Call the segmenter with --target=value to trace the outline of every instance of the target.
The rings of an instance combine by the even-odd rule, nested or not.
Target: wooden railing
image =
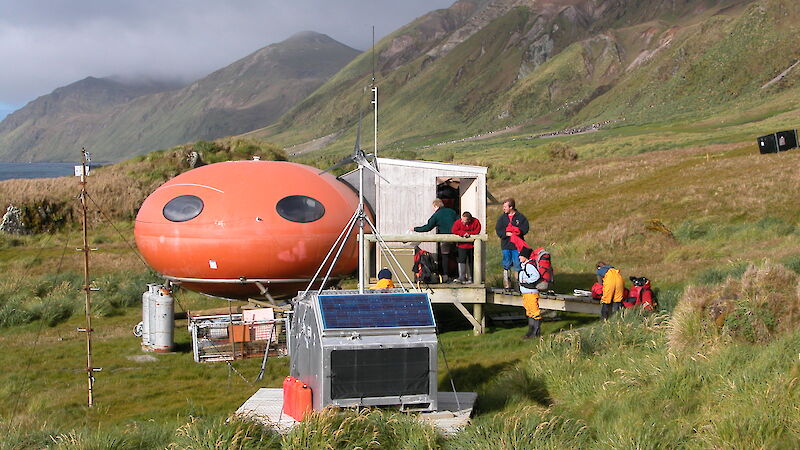
[[[381,235],[382,240],[387,243],[401,243],[442,242],[452,242],[456,243],[469,242],[474,243],[474,255],[472,275],[474,284],[484,284],[484,278],[483,255],[484,244],[488,239],[488,235],[484,234],[476,235],[465,238],[450,234],[423,234],[386,235]],[[373,234],[365,234],[365,240],[369,242],[377,242],[378,238]],[[370,260],[364,261],[365,267],[370,267]],[[369,258],[368,251],[365,257]],[[367,280],[363,280],[365,284]]]

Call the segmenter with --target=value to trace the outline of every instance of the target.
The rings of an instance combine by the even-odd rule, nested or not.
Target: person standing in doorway
[[[426,232],[436,228],[438,234],[450,234],[454,223],[458,218],[458,213],[453,209],[444,207],[443,201],[437,198],[432,203],[434,211],[426,224],[411,228],[415,232]],[[454,246],[452,242],[439,242],[437,246],[440,262],[439,271],[442,278],[442,282],[446,283],[450,281],[448,276],[449,260],[450,254],[454,252]]]
[[[496,223],[496,233],[500,239],[501,243],[503,274],[503,287],[506,292],[510,293],[512,289],[511,280],[516,280],[517,276],[511,272],[520,272],[519,254],[520,249],[515,242],[519,241],[524,242],[525,235],[529,232],[529,223],[527,219],[523,214],[516,210],[515,201],[513,198],[508,198],[503,202],[502,207],[503,212],[498,219]]]
[[[461,242],[457,244],[458,256],[457,256],[459,276],[457,281],[464,284],[472,284],[472,269],[474,266],[474,244],[471,242]],[[481,223],[468,212],[464,212],[460,220],[455,221],[452,228],[452,233],[458,236],[466,238],[473,236],[479,235],[481,231]]]

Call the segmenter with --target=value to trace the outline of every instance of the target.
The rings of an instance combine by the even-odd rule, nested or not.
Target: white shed
[[[408,234],[418,236],[422,234],[411,231],[412,227],[425,224],[433,212],[432,203],[434,199],[441,198],[447,207],[455,209],[460,215],[467,210],[484,226],[482,233],[486,235],[486,210],[487,198],[486,177],[487,171],[486,167],[426,161],[377,158],[377,166],[380,173],[386,180],[381,179],[369,171],[364,171],[364,191],[365,199],[376,218],[376,225],[381,235],[401,235]],[[405,243],[395,242],[388,245],[396,249],[395,253],[405,268],[410,269],[415,243]],[[370,274],[374,274],[383,267],[387,266],[380,254],[376,256],[374,248],[370,260],[375,263],[370,269]],[[339,177],[345,182],[358,189],[358,171],[354,171]],[[434,252],[436,247],[434,243],[422,243],[421,248]]]

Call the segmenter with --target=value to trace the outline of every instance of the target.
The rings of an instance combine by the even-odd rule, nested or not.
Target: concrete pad
[[[451,392],[439,392],[437,399],[440,410],[432,412],[417,414],[417,417],[425,423],[429,423],[445,435],[450,435],[458,432],[470,423],[470,419],[477,396],[475,392],[460,392],[455,394]],[[252,419],[274,428],[281,433],[286,433],[299,423],[289,416],[282,413],[283,405],[283,393],[281,388],[261,388],[235,411],[235,415]]]

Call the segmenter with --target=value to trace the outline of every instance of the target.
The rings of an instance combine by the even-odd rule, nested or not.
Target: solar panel
[[[379,294],[338,295],[319,295],[318,300],[322,317],[323,327],[327,329],[348,328],[418,327],[435,325],[433,316],[427,294]]]

